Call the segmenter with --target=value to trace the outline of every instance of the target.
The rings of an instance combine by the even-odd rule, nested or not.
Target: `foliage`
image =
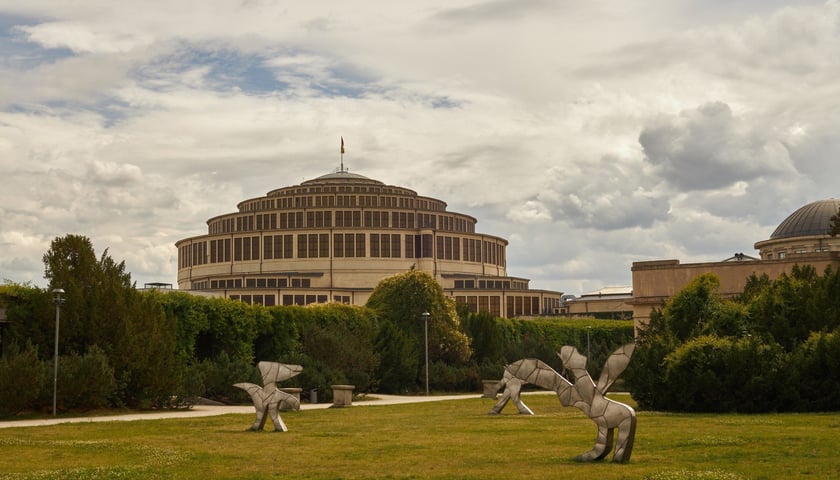
[[[840,276],[829,268],[820,277],[812,265],[801,266],[795,265],[789,274],[782,274],[772,282],[763,282],[760,287],[751,284],[752,292],[750,301],[747,305],[752,323],[750,328],[763,337],[765,341],[779,343],[789,352],[808,339],[812,332],[824,330],[832,331],[840,327]]]
[[[0,416],[14,415],[26,410],[36,407],[36,401],[45,389],[49,377],[47,364],[39,359],[37,347],[28,342],[22,351],[16,344],[12,344],[0,359],[0,409]]]
[[[84,352],[88,345],[99,345],[112,359],[119,347],[113,339],[120,339],[124,323],[130,316],[129,305],[136,294],[123,262],[117,263],[111,259],[106,250],[97,261],[92,244],[88,238],[76,235],[68,235],[53,240],[50,249],[44,256],[45,278],[49,280],[49,290],[63,288],[65,301],[61,308],[62,323],[60,348],[62,354],[70,352]]]
[[[828,234],[832,236],[832,237],[837,236],[840,232],[840,209],[838,209],[838,212],[833,215],[830,219],[831,222],[829,228]]]
[[[731,300],[724,300],[717,293],[718,279],[711,275],[699,276],[652,314],[648,326],[640,331],[632,363],[625,377],[640,408],[688,411],[729,412],[809,411],[839,408],[840,380],[837,373],[840,363],[840,343],[837,339],[840,325],[840,275],[829,268],[820,276],[812,266],[794,266],[790,272],[771,281],[766,275],[750,277],[742,294]]]
[[[301,327],[301,364],[306,365],[299,381],[319,375],[320,370],[327,374],[322,382],[309,382],[310,387],[319,389],[326,392],[330,384],[353,384],[357,391],[368,392],[376,385],[374,376],[378,365],[378,357],[374,350],[374,333],[375,329],[372,318],[363,308],[338,304],[329,304],[308,307],[308,321]]]
[[[390,320],[414,339],[421,343],[424,341],[424,328],[423,313],[429,313],[429,359],[450,362],[463,362],[469,359],[470,353],[469,339],[462,330],[459,317],[453,300],[445,296],[442,287],[427,273],[415,270],[389,277],[381,281],[374,290],[366,305],[377,313],[380,318]]]
[[[665,357],[664,382],[670,388],[664,389],[655,406],[664,409],[686,411],[748,412],[765,411],[776,407],[772,399],[776,397],[774,390],[783,380],[792,380],[781,376],[786,371],[780,363],[780,349],[748,338],[722,338],[714,336],[698,336],[679,346]]]
[[[495,318],[487,312],[482,312],[478,313],[469,313],[464,319],[463,323],[465,331],[471,339],[472,351],[472,360],[478,363],[486,362],[493,363],[504,363],[505,359],[504,342],[504,338],[503,333]]]
[[[423,313],[428,313],[428,331],[429,363],[438,361],[454,364],[465,363],[469,358],[471,353],[469,339],[462,329],[459,317],[453,301],[445,296],[441,286],[428,273],[412,270],[384,279],[378,284],[368,301],[366,306],[375,312],[380,321],[379,329],[396,327],[407,338],[407,342],[394,332],[380,332],[378,345],[383,348],[381,356],[399,360],[418,355],[418,345],[425,345],[425,325]],[[406,368],[415,367],[414,372],[409,372],[415,379],[414,389],[419,389],[422,365],[410,362],[400,362]],[[401,382],[391,388],[400,389],[408,386]],[[382,340],[389,337],[398,339],[393,343],[388,343]],[[393,377],[395,372],[388,373]]]
[[[330,384],[353,383],[357,392],[420,392],[425,378],[425,323],[421,314],[429,311],[430,386],[437,390],[479,390],[482,378],[498,378],[506,363],[534,355],[560,366],[555,354],[563,344],[573,344],[589,354],[596,373],[611,350],[632,338],[632,323],[615,321],[539,319],[535,320],[497,319],[485,313],[461,315],[431,276],[414,270],[382,281],[366,308],[336,304],[266,307],[220,298],[207,298],[180,292],[136,291],[122,263],[112,260],[105,251],[98,259],[88,238],[70,235],[54,240],[44,259],[50,289],[10,284],[0,287],[0,301],[6,308],[10,323],[4,330],[4,344],[30,342],[41,365],[51,359],[56,311],[52,287],[64,288],[66,301],[61,305],[59,404],[63,410],[105,407],[166,408],[188,405],[200,396],[227,402],[249,402],[247,395],[231,384],[245,381],[262,384],[255,363],[262,360],[302,364],[304,371],[283,385],[319,391],[320,401],[330,401]],[[40,395],[20,408],[39,409],[51,403],[51,389],[38,388]]]
[[[475,391],[481,389],[481,378],[478,370],[475,365],[469,364],[449,364],[439,361],[430,363],[430,387],[438,391]]]
[[[119,338],[122,345],[116,358],[118,374],[123,383],[122,399],[128,406],[143,408],[157,407],[168,404],[170,397],[177,391],[181,380],[179,375],[180,369],[176,354],[176,331],[175,320],[164,315],[156,298],[148,295],[136,296],[132,316],[124,325],[124,331]]]
[[[840,411],[840,331],[836,330],[830,333],[815,332],[804,342],[797,349],[792,355],[794,370],[799,372],[798,382],[801,406],[800,410],[815,411]]]
[[[226,402],[249,402],[249,396],[242,390],[232,386],[236,383],[247,382],[262,385],[260,374],[254,365],[241,359],[232,359],[225,351],[213,359],[206,359],[200,362],[191,374],[203,380],[204,392],[206,396],[215,400]]]
[[[62,403],[57,407],[63,410],[82,410],[102,408],[109,406],[116,386],[114,375],[114,370],[110,365],[104,351],[95,345],[90,347],[84,355],[73,353],[59,359],[59,369],[58,388],[61,393],[60,398]]]
[[[386,393],[404,393],[417,388],[417,373],[421,367],[421,354],[417,343],[412,341],[408,335],[393,322],[389,320],[381,320],[375,341],[375,348],[380,358],[377,374],[379,381],[379,390]]]

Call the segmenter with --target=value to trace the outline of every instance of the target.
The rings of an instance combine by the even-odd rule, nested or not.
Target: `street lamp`
[[[53,290],[54,296],[54,301],[56,308],[55,331],[54,362],[53,400],[53,416],[56,416],[57,394],[58,357],[59,335],[60,306],[64,303],[65,299],[61,297],[65,293],[63,289],[58,288]]]
[[[430,316],[430,312],[423,312],[421,316],[422,316],[424,320],[425,330],[425,387],[426,395],[429,396],[429,346],[428,331],[428,327]]]
[[[586,328],[587,330],[587,359],[589,359],[590,355],[590,334],[591,326],[588,325]]]

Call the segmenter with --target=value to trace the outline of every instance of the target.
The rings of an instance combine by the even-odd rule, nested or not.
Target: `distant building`
[[[603,319],[623,319],[630,320],[633,316],[633,308],[631,304],[633,296],[632,288],[628,286],[610,286],[576,297],[572,295],[564,295],[561,306],[563,315],[573,317],[589,317]]]
[[[767,240],[756,242],[754,246],[759,252],[759,258],[739,253],[722,261],[714,262],[681,264],[677,259],[634,262],[632,267],[633,287],[633,316],[637,327],[647,323],[652,309],[658,307],[699,275],[706,273],[715,273],[721,280],[719,293],[726,298],[742,293],[749,276],[766,274],[772,279],[790,271],[794,265],[812,265],[821,273],[829,265],[835,270],[840,267],[840,237],[833,237],[828,234],[832,222],[831,217],[840,211],[840,199],[829,199],[814,202],[800,208],[785,219],[775,230]]]
[[[237,211],[208,219],[208,233],[178,241],[178,289],[237,299],[250,304],[277,305],[302,305],[331,302],[363,305],[379,282],[386,277],[413,269],[429,273],[440,283],[446,294],[473,311],[485,311],[500,317],[552,314],[559,311],[561,292],[530,289],[528,279],[508,276],[506,268],[506,248],[509,242],[502,237],[475,232],[476,219],[466,214],[447,211],[445,201],[419,195],[408,188],[389,185],[342,169],[296,185],[275,189],[263,196],[239,202]]]

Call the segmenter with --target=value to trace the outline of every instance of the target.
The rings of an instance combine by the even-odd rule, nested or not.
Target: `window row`
[[[328,303],[328,295],[293,295],[285,294],[281,296],[281,304],[285,306],[298,305],[302,306],[317,303]],[[275,306],[276,302],[277,296],[273,295],[231,295],[227,298],[240,301],[245,303],[254,305]],[[337,303],[350,304],[350,297],[342,295],[335,295],[332,300]]]
[[[779,251],[775,252],[775,258],[780,259],[785,259],[789,253],[796,254],[804,254],[809,253],[809,249],[800,247],[796,247],[792,249],[792,252],[783,251]],[[816,247],[810,252],[816,253],[830,252],[832,250],[830,246],[822,246],[820,247]],[[774,259],[774,253],[767,252],[765,258],[769,260]]]
[[[179,269],[200,265],[260,260],[323,258],[433,258],[448,260],[505,265],[505,245],[486,240],[439,235],[434,238],[432,234],[408,235],[381,233],[334,233],[331,238],[328,233],[293,234],[239,237],[199,241],[179,247]]]
[[[520,316],[524,316],[539,315],[545,313],[541,311],[540,296],[516,295],[509,295],[505,297],[505,304],[506,316],[509,318]],[[470,312],[486,312],[497,317],[501,316],[501,296],[494,296],[455,296],[456,302],[467,306]]]
[[[419,228],[452,232],[475,233],[475,221],[453,215],[442,215],[396,211],[346,210],[318,210],[316,211],[305,211],[250,214],[212,220],[207,231],[212,234],[273,230],[284,230],[310,228],[354,227],[414,229]]]
[[[209,281],[210,289],[231,289],[254,288],[311,288],[311,279],[307,278],[282,277],[278,278],[272,277],[261,277],[257,278],[247,278],[243,280],[242,278],[235,278],[212,280]],[[207,289],[207,281],[194,283],[192,287],[194,289]],[[203,288],[199,288],[199,283],[205,286]]]
[[[402,258],[401,247],[402,236],[398,234],[370,234],[370,257],[393,258]]]
[[[406,208],[418,208],[437,211],[445,210],[445,203],[439,200],[424,198],[417,198],[415,192],[405,189],[382,187],[354,186],[327,186],[325,187],[309,187],[280,189],[269,193],[269,197],[252,200],[242,203],[240,210],[245,211],[252,211],[282,208],[302,208],[316,206],[332,206],[337,205]]]
[[[454,285],[454,289],[491,289],[496,290],[511,289],[511,281],[495,280],[455,280]]]
[[[485,312],[490,314],[495,317],[501,317],[501,297],[497,296],[456,296],[455,298],[456,302],[467,306],[470,312],[476,313],[481,312]]]

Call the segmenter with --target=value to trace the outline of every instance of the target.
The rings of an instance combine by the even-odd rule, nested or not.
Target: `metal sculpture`
[[[614,438],[616,443],[612,462],[623,463],[629,461],[633,447],[636,425],[635,411],[628,405],[609,399],[605,395],[608,390],[626,368],[634,349],[634,344],[627,344],[618,349],[609,356],[596,385],[586,369],[587,358],[571,346],[564,346],[558,354],[566,370],[570,371],[574,380],[574,384],[539,359],[523,359],[508,365],[497,387],[497,391],[504,388],[503,395],[488,414],[499,414],[509,400],[513,400],[520,414],[534,414],[521,400],[520,393],[523,385],[532,384],[556,393],[562,405],[577,407],[599,426],[595,445],[592,449],[575,458],[580,461],[602,460],[612,450]]]
[[[280,409],[296,410],[300,408],[300,402],[295,396],[282,391],[277,388],[276,383],[293,377],[301,373],[303,367],[299,365],[291,365],[265,361],[257,363],[262,376],[264,387],[251,383],[239,383],[232,385],[245,391],[251,396],[256,412],[256,420],[248,430],[262,431],[266,422],[266,413],[270,415],[275,427],[275,431],[289,431],[279,414]]]

